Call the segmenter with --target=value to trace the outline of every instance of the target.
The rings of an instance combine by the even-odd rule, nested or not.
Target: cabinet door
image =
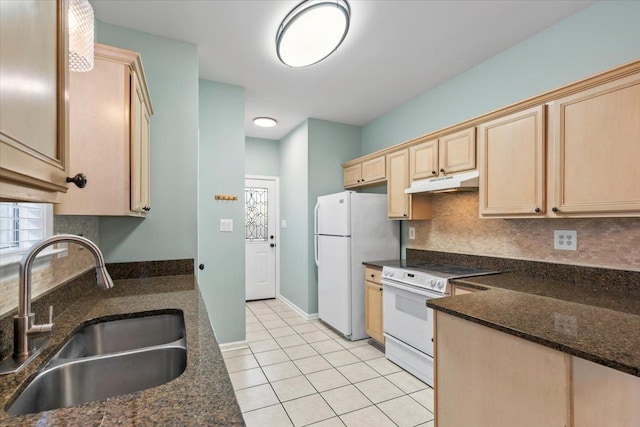
[[[386,160],[385,156],[380,156],[380,157],[366,161],[362,163],[362,174],[361,181],[366,184],[368,183],[385,180],[386,176]]]
[[[0,49],[2,56],[0,63],[0,146],[0,197],[6,199],[57,202],[57,192],[67,192],[66,176],[69,176],[67,146],[67,89],[68,81],[66,23],[67,3],[61,0],[53,1],[24,0],[24,1],[0,1]]]
[[[438,140],[431,140],[411,147],[409,148],[410,152],[409,156],[410,162],[410,181],[438,176]]]
[[[149,179],[148,175],[149,169],[149,142],[148,138],[149,134],[149,122],[146,110],[144,98],[141,87],[135,72],[132,72],[131,79],[132,83],[131,132],[131,210],[141,214],[146,213],[149,208],[148,204],[149,194]]]
[[[558,215],[612,213],[640,215],[640,169],[637,164],[640,157],[640,73],[560,99],[550,104],[551,148],[553,156],[553,188],[552,211]]]
[[[354,165],[348,166],[343,168],[343,184],[345,188],[359,186],[361,181],[361,164],[359,163]]]
[[[485,217],[496,216],[534,216],[544,213],[545,197],[544,106],[539,106],[486,123],[478,126],[478,163],[481,179],[479,188],[480,208],[480,215]]]
[[[368,335],[380,343],[384,345],[383,325],[382,296],[383,288],[381,286],[366,280],[365,285],[365,328]]]
[[[408,149],[404,149],[387,155],[387,205],[388,209],[387,213],[389,218],[394,218],[405,219],[409,217],[409,195],[405,194],[404,190],[409,186],[409,175],[408,171],[409,161],[409,156]]]
[[[439,173],[446,174],[476,169],[476,148],[475,127],[443,137],[439,139]]]

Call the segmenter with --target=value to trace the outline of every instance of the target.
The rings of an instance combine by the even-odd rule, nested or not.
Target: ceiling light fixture
[[[268,117],[257,117],[253,119],[253,123],[258,126],[268,128],[273,127],[277,125],[277,121],[275,119]]]
[[[71,0],[69,4],[68,19],[69,41],[69,70],[79,72],[92,71],[94,62],[94,12],[92,7],[87,0]]]
[[[290,11],[278,28],[276,39],[276,50],[278,58],[285,64],[292,67],[304,67],[320,62],[334,52],[340,45],[348,32],[350,21],[350,7],[346,0],[305,0]]]

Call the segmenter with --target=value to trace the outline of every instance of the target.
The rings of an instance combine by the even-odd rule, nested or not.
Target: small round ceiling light
[[[273,127],[277,125],[277,121],[275,119],[268,117],[257,117],[253,119],[253,122],[256,126],[268,128]]]
[[[276,49],[278,58],[285,64],[292,67],[304,67],[320,62],[334,52],[340,45],[348,32],[350,21],[350,7],[346,0],[305,0],[294,8],[284,19],[278,29],[276,37]]]

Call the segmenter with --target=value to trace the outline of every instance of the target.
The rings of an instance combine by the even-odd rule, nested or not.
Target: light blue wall
[[[245,140],[245,174],[250,175],[279,176],[280,170],[280,152],[279,141],[275,140],[247,137]]]
[[[308,166],[307,162],[308,154],[308,124],[306,120],[280,141],[280,219],[286,221],[288,227],[280,229],[280,294],[305,312],[309,314],[308,269],[310,253],[309,244],[311,237],[308,232]]]
[[[313,236],[314,230],[314,208],[318,196],[344,191],[342,169],[341,164],[359,156],[360,146],[360,127],[315,119],[308,119],[308,228],[307,235]],[[310,239],[309,246],[308,273],[309,277],[308,284],[308,313],[317,313],[318,307],[317,272],[313,252],[314,240]]]
[[[198,272],[198,280],[217,339],[222,343],[245,340],[245,326],[244,305],[245,297],[244,206],[244,162],[245,146],[244,123],[244,88],[205,80],[200,80],[199,96],[200,114],[199,174],[198,205],[198,263],[205,264],[205,269]],[[233,219],[233,232],[219,232],[220,219]],[[239,196],[237,201],[214,201],[215,194],[229,194]],[[195,204],[188,209],[195,210]]]
[[[367,154],[460,122],[559,87],[627,62],[640,58],[640,1],[601,1],[494,57],[369,123],[363,127],[361,155]]]
[[[99,22],[96,29],[97,41],[101,43],[140,52],[155,114],[151,119],[151,194],[152,210],[147,219],[115,217],[101,217],[99,223],[100,243],[107,262],[119,262],[195,258],[197,253],[197,230],[196,205],[197,201],[198,97],[198,58],[196,46]]]

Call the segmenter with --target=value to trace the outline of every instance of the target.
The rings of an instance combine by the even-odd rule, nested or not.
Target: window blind
[[[3,202],[0,205],[0,252],[5,253],[23,251],[27,249],[36,242],[50,235],[50,220],[47,207],[47,204],[31,203],[25,203]]]

